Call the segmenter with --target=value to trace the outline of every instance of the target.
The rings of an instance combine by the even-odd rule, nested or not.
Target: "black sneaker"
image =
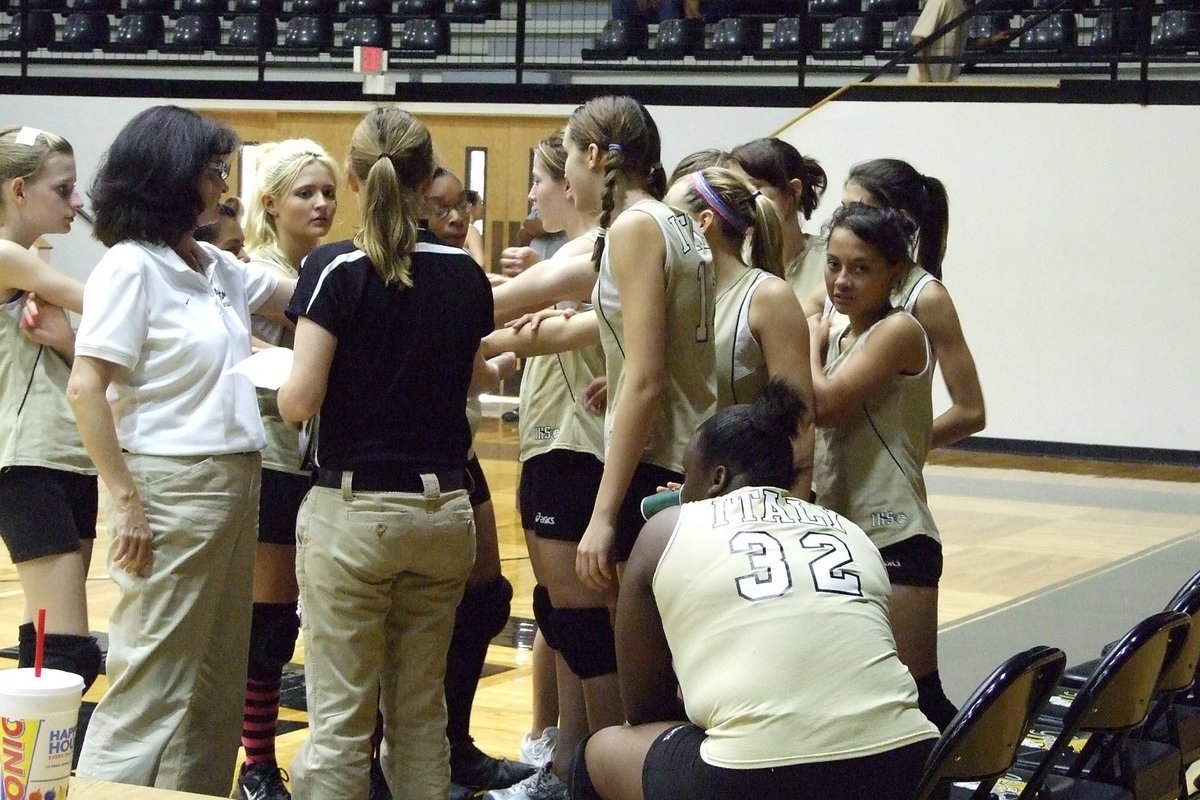
[[[507,788],[536,773],[536,768],[527,764],[489,756],[478,749],[471,740],[451,746],[450,766],[452,783],[475,791]]]
[[[240,769],[236,788],[231,796],[237,800],[291,800],[291,796],[284,784],[284,780],[291,780],[286,772],[274,762],[260,762],[251,765],[243,764]]]

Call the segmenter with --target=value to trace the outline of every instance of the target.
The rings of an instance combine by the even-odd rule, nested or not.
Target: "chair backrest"
[[[172,44],[179,48],[199,50],[212,50],[219,44],[221,31],[219,18],[215,15],[209,14],[190,14],[179,17],[174,24]]]
[[[422,19],[406,19],[400,33],[400,42],[399,46],[400,50],[427,51],[439,54],[449,54],[451,45],[450,38],[451,33],[448,21],[441,19]]]
[[[126,49],[140,52],[158,47],[164,40],[164,25],[163,16],[156,14],[127,14],[120,17],[117,28],[112,34],[111,45],[113,49],[122,50]]]
[[[1186,615],[1177,611],[1163,611],[1146,618],[1131,628],[1101,660],[1096,669],[1080,688],[1062,720],[1062,728],[1028,779],[1019,800],[1030,800],[1037,797],[1042,785],[1077,733],[1081,731],[1118,733],[1130,731],[1144,720],[1157,690],[1166,664],[1177,655],[1185,639],[1190,622]],[[1088,766],[1088,760],[1082,752],[1072,765],[1072,771],[1077,774]],[[1089,739],[1087,750],[1095,750],[1100,737],[1094,736]]]
[[[1166,610],[1181,612],[1189,617],[1191,625],[1186,638],[1173,662],[1164,669],[1159,688],[1160,693],[1180,693],[1192,687],[1197,677],[1197,671],[1200,667],[1200,572],[1197,572],[1183,585],[1167,605]]]
[[[1045,646],[1039,646],[1014,655],[998,667],[968,698],[936,744],[928,759],[922,781],[913,800],[924,800],[946,783],[962,780],[979,780],[984,797],[995,781],[1013,764],[1017,749],[1040,708],[1044,705],[1065,668],[1066,657],[1061,649]]]
[[[392,35],[390,21],[377,17],[353,17],[347,21],[343,33],[342,43],[343,47],[352,47],[358,45],[380,47],[387,49],[391,44]]]
[[[108,43],[110,34],[110,25],[107,15],[98,13],[84,12],[77,12],[68,15],[62,31],[59,47],[64,50],[74,50],[78,51],[102,48]]]
[[[728,53],[739,53],[744,56],[748,55],[762,47],[763,41],[763,30],[761,21],[744,18],[731,17],[719,20],[713,27],[713,35],[710,49],[717,52]]]
[[[1021,36],[1020,45],[1022,49],[1061,52],[1074,49],[1077,44],[1077,26],[1074,13],[1061,12],[1052,15],[1039,23]]]

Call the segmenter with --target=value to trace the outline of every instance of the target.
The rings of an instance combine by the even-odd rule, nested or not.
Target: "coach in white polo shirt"
[[[238,741],[247,658],[263,430],[252,385],[225,371],[250,354],[249,313],[281,316],[294,286],[193,239],[194,228],[216,220],[219,197],[227,190],[228,158],[240,143],[232,130],[179,107],[161,106],[145,110],[126,125],[102,160],[91,194],[96,213],[96,235],[110,248],[88,279],[68,393],[84,443],[115,503],[110,518],[109,572],[122,591],[111,618],[107,671],[109,687],[92,718],[77,767],[80,776],[208,794],[228,794]]]

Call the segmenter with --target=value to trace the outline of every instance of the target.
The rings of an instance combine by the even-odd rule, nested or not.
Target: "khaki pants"
[[[153,560],[145,576],[133,576],[112,563],[115,539],[109,551],[109,574],[122,590],[110,619],[107,670],[109,686],[91,720],[80,757],[78,774],[96,779],[223,796],[229,793],[239,743],[249,640],[251,596],[261,461],[259,453],[206,457],[168,457],[127,455],[127,462],[137,484],[153,536]]]
[[[295,800],[350,800],[367,796],[369,761],[377,707],[383,711],[387,752],[382,766],[395,796],[407,800],[445,800],[450,786],[443,679],[456,608],[474,560],[474,524],[468,496],[463,489],[442,494],[434,476],[426,475],[424,494],[352,492],[348,475],[341,489],[313,487],[299,513],[297,573],[303,611],[309,737],[291,765]]]

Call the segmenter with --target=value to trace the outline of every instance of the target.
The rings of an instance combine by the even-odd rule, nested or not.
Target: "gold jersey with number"
[[[739,403],[753,402],[769,380],[764,354],[750,327],[750,307],[754,294],[762,284],[771,278],[770,274],[758,269],[749,269],[732,284],[719,294],[715,305],[717,406],[723,408]]]
[[[647,214],[658,224],[666,244],[666,262],[661,266],[667,304],[665,355],[666,389],[660,410],[654,420],[648,443],[639,461],[681,472],[683,451],[699,425],[716,410],[714,334],[714,272],[709,247],[688,215],[656,200],[642,200],[627,208],[625,214]],[[605,425],[605,449],[611,439],[613,416],[623,388],[626,341],[622,304],[613,277],[610,261],[611,248],[605,249],[592,301],[598,317],[606,365],[609,402]]]
[[[732,769],[762,768],[865,757],[937,737],[937,730],[918,709],[915,682],[898,657],[888,617],[889,579],[878,551],[860,528],[837,514],[773,488],[746,487],[715,498],[685,504],[653,576],[652,586],[689,720],[707,731],[699,752],[707,764]]]
[[[858,408],[835,427],[818,427],[814,463],[814,486],[817,502],[852,520],[864,530],[879,549],[920,534],[940,538],[928,506],[922,471],[929,450],[932,432],[932,409],[931,390],[934,364],[927,337],[925,341],[926,362],[923,371],[914,375],[893,375],[885,389]],[[831,330],[823,372],[830,377],[864,344],[878,327],[877,322],[844,351],[840,345],[850,323],[843,317],[844,323]]]
[[[53,348],[33,343],[22,334],[19,323],[25,308],[26,293],[19,292],[4,303],[0,319],[0,456],[0,468],[15,466],[34,466],[95,475],[95,469],[82,444],[65,394],[70,368]]]

